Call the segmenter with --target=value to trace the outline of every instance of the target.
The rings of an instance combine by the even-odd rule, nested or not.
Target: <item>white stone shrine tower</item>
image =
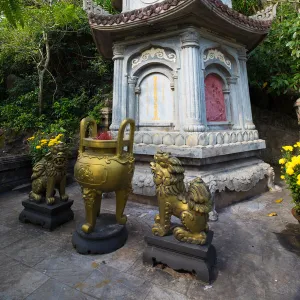
[[[209,0],[119,0],[112,1],[121,14],[110,15],[91,1],[85,0],[85,8],[89,15],[89,22],[99,51],[104,57],[114,59],[113,112],[111,130],[115,132],[123,119],[129,117],[135,119],[137,127],[134,149],[137,161],[133,185],[134,193],[138,195],[155,196],[155,189],[149,166],[149,162],[158,149],[170,152],[180,158],[186,167],[186,181],[200,175],[209,186],[212,193],[216,193],[216,208],[223,207],[233,202],[266,190],[267,182],[270,189],[276,189],[273,184],[274,174],[272,168],[258,158],[259,151],[265,148],[265,141],[259,139],[258,133],[253,124],[246,66],[247,52],[252,50],[262,41],[269,31],[274,14],[272,7],[251,17],[246,17],[231,9],[231,1]]]

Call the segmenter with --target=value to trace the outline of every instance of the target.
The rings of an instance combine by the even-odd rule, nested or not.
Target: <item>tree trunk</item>
[[[44,57],[43,50],[43,49],[40,49],[41,56],[41,60],[38,65],[37,67],[38,71],[39,85],[38,99],[39,111],[39,115],[41,115],[43,111],[44,102],[43,99],[44,77],[45,71],[46,71],[49,65],[50,59],[50,47],[48,38],[48,34],[45,32],[43,32],[43,39],[44,43],[40,46],[43,48],[45,47],[46,52]]]
[[[44,81],[44,77],[45,69],[42,70],[38,69],[39,86],[38,98],[39,114],[40,115],[42,114],[43,108],[43,91]]]

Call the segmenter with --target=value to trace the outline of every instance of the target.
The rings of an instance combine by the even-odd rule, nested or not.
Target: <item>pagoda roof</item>
[[[269,31],[274,17],[276,13],[276,7],[269,7],[264,11],[257,12],[257,15],[248,17],[230,8],[219,0],[167,0],[142,8],[130,11],[123,12],[115,15],[104,14],[103,11],[89,0],[88,3],[92,3],[92,7],[85,7],[88,13],[90,25],[99,51],[104,57],[109,58],[113,57],[112,50],[112,44],[116,41],[120,41],[128,36],[151,34],[151,32],[162,30],[168,26],[172,26],[177,25],[179,29],[189,25],[207,29],[225,37],[232,39],[241,44],[251,51],[262,41]]]

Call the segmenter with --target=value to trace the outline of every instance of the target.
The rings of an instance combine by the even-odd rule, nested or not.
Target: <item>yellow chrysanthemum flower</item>
[[[286,151],[293,151],[293,147],[291,146],[283,146],[282,148]]]
[[[31,141],[36,137],[33,136],[29,138],[28,137],[27,141]]]
[[[39,145],[35,147],[37,148],[35,149],[41,149],[41,146]]]
[[[286,159],[285,158],[281,158],[279,161],[279,165],[280,164],[282,165],[286,163]]]
[[[289,175],[293,175],[294,173],[294,172],[293,168],[289,167],[288,169],[287,167],[286,173]]]
[[[41,143],[47,143],[49,141],[47,139],[43,139],[42,138]]]
[[[285,176],[283,175],[282,174],[280,178],[283,180],[285,179]]]

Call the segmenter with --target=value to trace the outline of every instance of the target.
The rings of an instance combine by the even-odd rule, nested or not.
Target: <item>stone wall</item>
[[[19,186],[24,185],[30,185],[31,181],[32,169],[31,158],[27,155],[15,155],[13,156],[0,157],[0,193],[11,190]],[[74,181],[73,176],[74,170],[74,166],[76,161],[77,153],[78,152],[74,151],[69,161],[67,173],[67,183],[70,183]]]
[[[296,118],[296,113],[294,118],[289,116],[278,112],[273,112],[255,107],[252,107],[253,115],[254,122],[259,133],[260,138],[266,141],[266,149],[261,151],[262,159],[270,164],[277,165],[278,161],[281,156],[281,147],[285,145],[292,145],[299,140],[299,127]]]

